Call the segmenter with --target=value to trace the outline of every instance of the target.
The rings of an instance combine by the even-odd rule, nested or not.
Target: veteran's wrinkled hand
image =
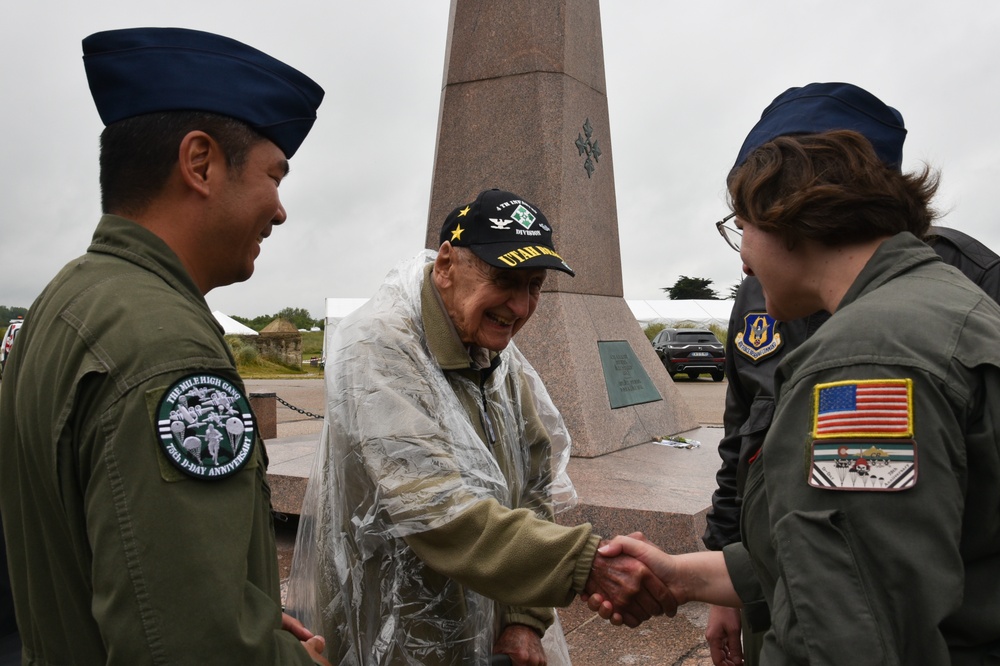
[[[678,606],[693,600],[740,609],[742,602],[734,587],[722,551],[697,552],[674,555],[666,553],[644,540],[630,536],[617,536],[610,542],[598,548],[598,557],[617,559],[626,555],[642,562],[667,590],[659,598],[672,605],[671,616]],[[629,623],[635,619],[633,607],[616,602],[614,598],[596,591],[586,599],[589,607],[614,624]]]
[[[591,609],[596,611],[605,619],[610,619],[613,624],[625,624],[630,627],[636,627],[651,617],[665,614],[672,617],[676,612],[677,603],[667,586],[644,563],[619,549],[612,555],[597,554],[594,560],[591,573],[581,597]],[[645,544],[643,535],[637,532],[629,537]],[[611,546],[614,542],[602,541],[601,550]]]
[[[493,654],[505,654],[509,656],[514,666],[546,666],[547,662],[541,639],[534,629],[525,625],[513,624],[506,626],[493,647]]]

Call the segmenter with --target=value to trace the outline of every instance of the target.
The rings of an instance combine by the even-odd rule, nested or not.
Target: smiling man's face
[[[448,242],[441,247],[435,267],[435,281],[447,311],[465,345],[472,345],[498,352],[504,349],[536,309],[547,269],[501,269],[493,267],[480,260],[469,249],[452,247]]]
[[[279,197],[278,188],[289,169],[288,162],[281,150],[269,140],[261,140],[251,148],[246,162],[241,168],[228,170],[222,202],[218,210],[222,213],[220,223],[214,227],[215,236],[210,243],[216,247],[216,270],[219,274],[215,281],[218,286],[244,281],[253,274],[255,261],[261,250],[261,242],[271,234],[272,228],[285,222],[287,215]]]

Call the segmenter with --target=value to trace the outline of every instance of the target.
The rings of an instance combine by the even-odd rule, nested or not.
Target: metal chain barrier
[[[292,405],[278,396],[275,396],[277,401],[284,406],[296,412],[315,419],[322,419],[325,418],[321,415],[314,414],[305,410],[299,408]]]

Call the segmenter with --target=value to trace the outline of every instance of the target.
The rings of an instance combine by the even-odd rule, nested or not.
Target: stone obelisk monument
[[[550,270],[537,311],[515,340],[541,376],[572,434],[574,456],[593,458],[698,426],[624,300],[611,140],[598,0],[507,0],[503,2],[452,0],[437,144],[427,232],[427,248],[437,249],[440,226],[453,207],[473,201],[481,190],[494,187],[511,191],[538,205],[553,224],[556,248],[576,272],[576,278]]]

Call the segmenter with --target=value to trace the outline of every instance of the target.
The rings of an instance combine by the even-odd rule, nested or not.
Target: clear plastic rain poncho
[[[537,512],[543,516],[573,505],[577,496],[565,472],[571,442],[562,419],[534,370],[512,343],[500,354],[501,362],[483,387],[462,377],[447,378],[428,350],[421,318],[421,291],[425,267],[435,256],[426,251],[393,270],[371,301],[327,333],[326,392],[328,413],[303,505],[287,600],[287,611],[328,641],[327,653],[333,664],[487,664],[498,629],[498,604],[429,569],[410,549],[402,537],[443,526],[476,503],[491,498],[512,509],[543,496],[550,504]],[[532,486],[518,381],[508,381],[523,372],[552,446],[549,472]],[[484,398],[502,417],[493,454],[481,440],[455,391],[471,391],[480,405]],[[558,619],[544,639],[551,664],[569,660]]]

